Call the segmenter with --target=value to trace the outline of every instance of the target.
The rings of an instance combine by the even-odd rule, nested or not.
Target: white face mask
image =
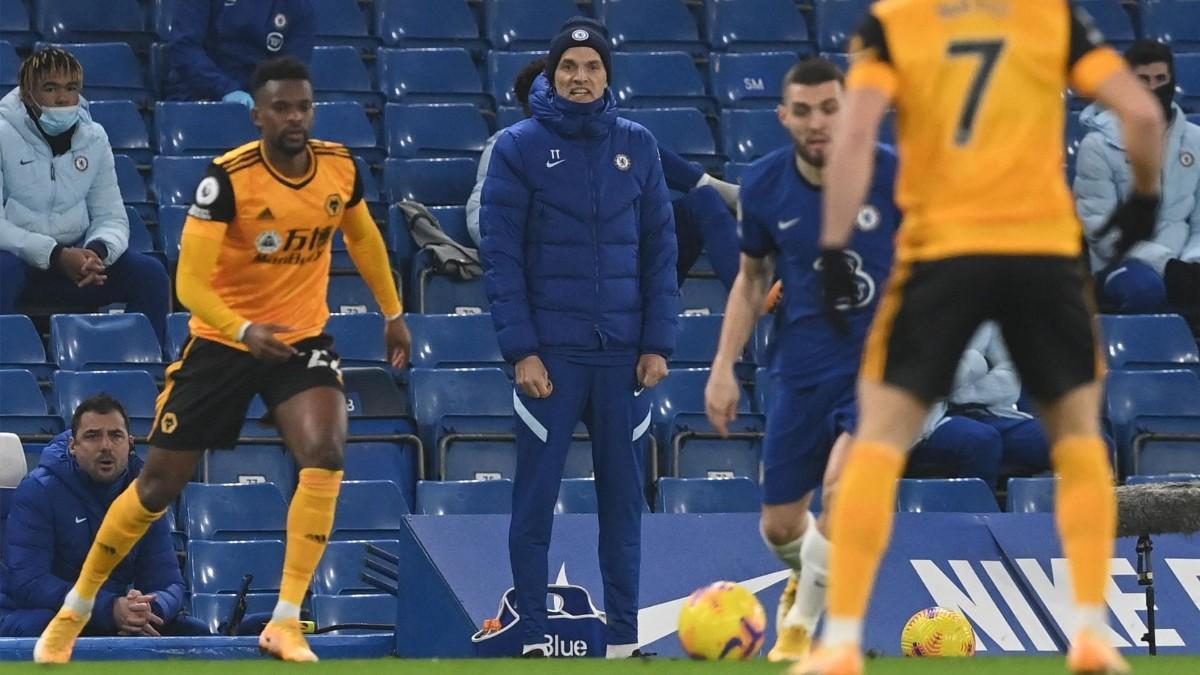
[[[74,105],[57,107],[43,107],[38,121],[42,129],[47,135],[54,136],[64,133],[74,125],[79,120],[79,104]]]

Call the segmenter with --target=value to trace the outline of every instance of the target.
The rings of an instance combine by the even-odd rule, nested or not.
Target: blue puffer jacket
[[[0,615],[17,609],[58,609],[77,577],[109,506],[141,471],[144,462],[133,454],[125,475],[110,485],[96,484],[78,465],[69,451],[70,430],[57,436],[42,452],[40,463],[16,488],[7,522],[0,574]],[[144,593],[156,593],[153,611],[167,622],[173,621],[183,607],[183,580],[171,540],[169,524],[164,517],[153,524],[147,534],[116,569],[97,596],[89,628],[97,632],[116,633],[112,604],[132,587]]]
[[[675,273],[677,250],[672,210],[655,139],[644,127],[617,116],[615,98],[609,90],[594,103],[580,104],[558,98],[544,76],[537,77],[530,97],[534,117],[507,128],[496,142],[482,191],[480,217],[481,247],[491,310],[503,356],[513,362],[531,354],[554,354],[590,363],[631,363],[641,354],[671,355],[680,300]]]

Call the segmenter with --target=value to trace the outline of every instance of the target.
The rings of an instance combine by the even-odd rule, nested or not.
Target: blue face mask
[[[69,130],[79,120],[79,105],[55,107],[43,107],[38,121],[42,129],[47,135],[56,136]]]

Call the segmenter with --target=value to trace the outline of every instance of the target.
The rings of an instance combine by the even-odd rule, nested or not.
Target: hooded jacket
[[[530,99],[533,116],[506,129],[495,143],[481,195],[480,228],[486,287],[502,354],[511,363],[532,354],[555,354],[588,363],[632,363],[640,354],[655,353],[668,358],[674,348],[679,299],[676,272],[677,247],[672,210],[655,139],[643,126],[617,116],[615,97],[608,88],[599,100],[584,105],[559,98],[543,74],[535,81]]]
[[[1182,109],[1175,103],[1175,112],[1165,139],[1162,174],[1162,202],[1153,238],[1134,246],[1129,257],[1143,261],[1161,275],[1168,260],[1174,258],[1190,261],[1200,260],[1200,126],[1189,123]],[[1083,222],[1091,254],[1092,270],[1099,271],[1114,263],[1111,252],[1120,233],[1114,231],[1102,239],[1097,234],[1114,210],[1132,191],[1132,173],[1121,134],[1119,120],[1114,113],[1097,104],[1092,104],[1081,113],[1080,122],[1089,131],[1077,150],[1076,175],[1073,188],[1079,217]]]
[[[104,263],[111,266],[128,247],[129,225],[118,185],[111,146],[103,128],[90,117],[85,99],[80,99],[80,115],[67,152],[53,157],[50,145],[27,112],[17,87],[0,100],[0,249],[17,255],[33,267],[46,270],[55,245],[83,246],[94,241],[102,241],[108,252]]]
[[[131,484],[144,465],[134,453],[124,475],[109,485],[96,483],[81,469],[68,448],[72,432],[61,433],[43,450],[39,464],[18,486],[12,498],[0,568],[0,614],[22,609],[58,609],[81,571],[85,559],[105,515],[114,500]],[[98,593],[89,626],[93,632],[116,633],[112,604],[132,586],[145,594],[156,593],[152,610],[169,624],[183,608],[184,586],[166,518],[160,518],[116,569]]]

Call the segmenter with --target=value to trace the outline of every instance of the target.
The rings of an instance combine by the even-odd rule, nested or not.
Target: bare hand
[[[666,359],[660,355],[656,354],[644,354],[640,356],[636,369],[638,381],[642,387],[649,389],[654,387],[660,382],[667,377],[668,372]]]
[[[554,390],[544,363],[537,355],[530,355],[517,362],[515,372],[516,383],[526,395],[535,398],[545,398],[550,396]]]
[[[411,335],[403,318],[399,317],[387,323],[385,330],[385,336],[389,359],[392,366],[396,368],[403,368],[407,363],[411,354]]]
[[[114,602],[113,609],[114,620],[119,632],[134,635],[142,635],[150,622],[150,617],[154,616],[150,604],[155,598],[154,594],[142,595],[138,590],[130,590],[125,597],[119,598]]]
[[[276,338],[274,334],[291,332],[293,329],[287,326],[276,324],[250,324],[243,337],[243,343],[247,346],[254,357],[267,362],[280,362],[284,361],[299,353],[296,349]]]
[[[82,278],[77,279],[77,287],[83,287],[94,284],[102,286],[107,279],[106,268],[103,262],[95,252],[89,249],[82,249],[86,253],[91,255],[85,261],[81,270]]]
[[[705,389],[705,401],[707,418],[716,430],[724,438],[728,433],[728,426],[736,417],[741,391],[732,371],[728,369],[713,369]]]
[[[88,266],[98,264],[103,270],[103,265],[96,253],[89,249],[74,247],[64,247],[59,255],[57,266],[58,270],[69,279],[77,283],[83,280],[88,274]]]

